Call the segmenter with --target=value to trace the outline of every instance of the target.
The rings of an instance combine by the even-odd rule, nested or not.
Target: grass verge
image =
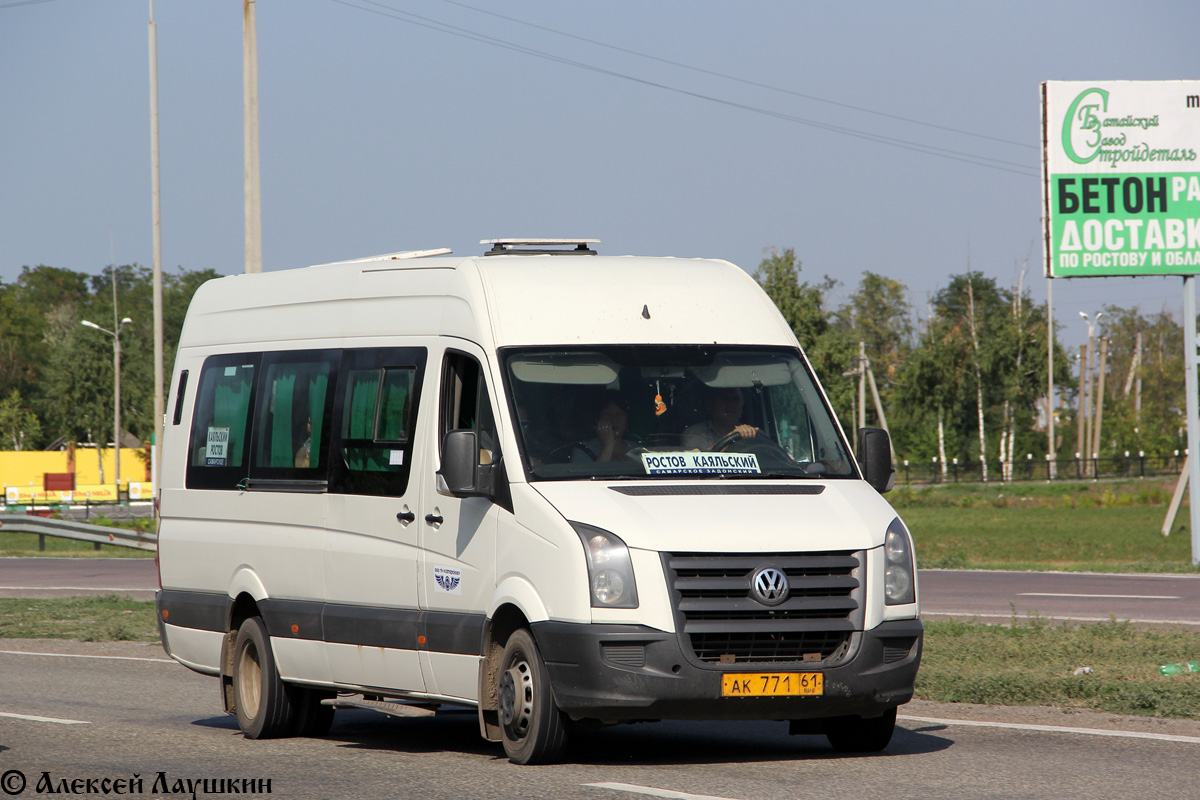
[[[1130,481],[1126,483],[981,486],[955,485],[917,490],[902,489],[887,496],[907,523],[914,537],[919,564],[925,568],[1183,573],[1200,571],[1191,561],[1188,510],[1182,508],[1170,536],[1160,535],[1173,484]]]
[[[122,641],[158,641],[154,602],[150,601],[135,601],[126,595],[109,594],[101,596],[81,596],[61,598],[12,598],[0,599],[0,638],[41,638],[72,639],[89,642]]]
[[[1124,714],[1185,718],[1194,717],[1200,705],[1200,674],[1164,676],[1158,672],[1159,665],[1200,659],[1200,636],[1193,631],[1138,628],[1128,622],[1115,621],[1077,625],[1057,623],[1036,616],[1002,626],[960,621],[927,621],[924,653],[916,687],[916,698],[938,702],[957,702],[999,705],[1034,705],[1084,709]]]

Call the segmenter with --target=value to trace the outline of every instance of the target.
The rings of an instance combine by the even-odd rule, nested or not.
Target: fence
[[[8,514],[0,516],[0,531],[7,533],[11,532],[36,534],[39,538],[39,549],[44,549],[44,536],[51,536],[95,543],[97,550],[102,543],[152,551],[157,550],[157,538],[154,534],[125,529],[94,525],[66,520],[50,519],[36,516]]]
[[[987,481],[997,483],[1021,481],[1088,480],[1144,478],[1180,475],[1184,460],[1184,455],[1159,456],[1131,455],[1127,456],[1104,458],[1038,459],[1030,457],[1007,462],[989,461]],[[961,461],[954,459],[944,464],[936,459],[927,462],[913,463],[906,460],[897,465],[896,483],[904,485],[917,484],[965,483],[983,482],[983,465],[978,461]]]

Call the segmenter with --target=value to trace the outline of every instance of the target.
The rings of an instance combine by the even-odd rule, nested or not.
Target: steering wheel
[[[547,460],[553,462],[569,461],[573,453],[577,450],[587,454],[593,461],[596,457],[596,454],[592,452],[591,446],[586,442],[582,440],[570,441],[555,447],[547,453]]]
[[[717,452],[722,451],[730,445],[743,438],[742,434],[736,431],[733,431],[721,437],[707,449],[711,452]]]
[[[796,462],[781,445],[768,436],[761,432],[757,436],[746,438],[736,431],[732,431],[719,439],[708,449],[712,452],[728,450],[753,454],[761,459],[761,463],[765,468],[771,465],[780,466],[784,465],[793,466]]]

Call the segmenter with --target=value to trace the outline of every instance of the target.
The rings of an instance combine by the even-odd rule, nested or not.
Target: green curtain
[[[376,400],[378,392],[379,370],[365,371],[354,371],[351,378],[349,412],[346,422],[347,428],[342,435],[349,439],[373,439]],[[367,458],[368,451],[361,447],[351,447],[345,454],[347,466],[351,471],[359,471],[373,468],[373,462]]]
[[[326,374],[316,374],[309,380],[309,418],[311,422],[311,439],[310,468],[317,468],[320,462],[323,420],[328,379]]]
[[[240,375],[228,380],[219,379],[214,390],[213,427],[230,429],[226,466],[238,467],[242,465],[245,437],[245,431],[249,408],[251,375]]]
[[[277,373],[274,380],[271,443],[268,462],[270,467],[293,467],[295,463],[296,450],[293,446],[292,433],[292,405],[296,377],[294,373],[285,375]]]
[[[408,376],[407,372],[393,372],[385,385],[385,393],[381,427],[379,438],[394,441],[405,438],[404,424],[406,420],[405,407],[407,399],[407,386],[403,383]]]

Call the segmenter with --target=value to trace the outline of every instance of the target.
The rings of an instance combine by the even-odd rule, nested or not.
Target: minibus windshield
[[[850,478],[858,476],[837,426],[815,382],[795,349],[706,345],[617,345],[580,348],[505,348],[501,352],[512,412],[518,420],[522,459],[528,475],[535,480],[609,478]]]

